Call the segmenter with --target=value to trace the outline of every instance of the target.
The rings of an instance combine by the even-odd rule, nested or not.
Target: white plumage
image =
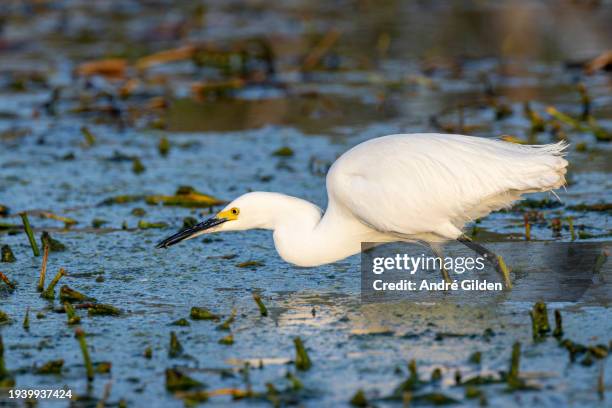
[[[482,217],[495,210],[505,207],[520,198],[521,194],[555,189],[564,185],[567,161],[561,157],[565,148],[565,142],[541,146],[529,146],[469,136],[440,134],[411,134],[407,135],[394,135],[373,139],[354,147],[339,158],[328,173],[327,182],[329,196],[345,206],[355,216],[378,231],[408,235],[434,234],[429,238],[456,239],[461,233],[461,229],[466,222]]]
[[[469,136],[442,134],[398,134],[372,139],[358,145],[343,154],[332,166],[327,176],[328,205],[324,215],[318,207],[304,200],[277,193],[252,192],[237,198],[215,217],[162,241],[159,246],[166,247],[204,233],[259,228],[274,230],[275,246],[282,258],[291,263],[302,266],[314,266],[332,262],[360,252],[362,242],[422,241],[431,243],[460,238],[465,223],[507,206],[527,193],[553,190],[564,185],[567,162],[563,157],[566,146],[564,142],[540,146],[529,146]]]

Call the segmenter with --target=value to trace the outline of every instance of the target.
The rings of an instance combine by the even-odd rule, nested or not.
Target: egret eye
[[[239,209],[235,207],[230,210],[231,212],[231,214],[236,215],[240,214],[239,213]]]

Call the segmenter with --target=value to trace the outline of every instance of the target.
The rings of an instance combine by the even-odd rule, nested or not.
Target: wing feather
[[[502,141],[461,135],[428,134],[389,135],[367,141],[346,152],[333,165],[327,177],[328,196],[334,203],[343,207],[364,223],[379,231],[405,235],[436,234],[444,238],[456,238],[465,222],[485,215],[492,211],[509,205],[526,192],[545,191],[562,186],[565,182],[564,176],[567,162],[562,156],[566,145],[562,143],[540,146],[523,146]]]

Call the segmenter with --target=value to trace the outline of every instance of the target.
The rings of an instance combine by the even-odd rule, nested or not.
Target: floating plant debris
[[[151,347],[149,346],[147,346],[143,354],[146,359],[151,359],[153,356],[153,352]]]
[[[91,226],[96,229],[101,227],[106,224],[108,224],[108,221],[103,219],[95,218],[94,218],[91,223]]]
[[[294,340],[295,350],[296,351],[295,364],[296,368],[300,370],[308,370],[311,368],[312,364],[307,352],[302,341],[300,337],[296,337]]]
[[[59,359],[57,360],[52,360],[47,362],[39,367],[35,368],[35,374],[45,375],[54,374],[56,375],[61,373],[64,363],[64,359]]]
[[[482,357],[482,353],[480,351],[476,351],[469,357],[468,361],[471,363],[479,365],[481,362]]]
[[[525,102],[523,108],[524,114],[529,120],[531,124],[531,132],[535,133],[544,131],[545,127],[545,122],[543,118],[536,112],[531,108],[530,102]]]
[[[237,310],[233,309],[229,317],[223,322],[217,326],[218,331],[219,330],[223,330],[225,331],[230,330],[230,325],[234,322],[236,315],[236,311]]]
[[[112,363],[108,362],[98,362],[94,364],[94,368],[97,373],[103,374],[107,374],[111,372],[112,367]]]
[[[552,106],[546,107],[546,112],[555,119],[581,132],[590,132],[600,141],[609,141],[612,137],[604,128],[600,127],[593,117],[589,116],[587,121],[581,121],[572,117],[569,115],[561,112]]]
[[[421,387],[422,384],[419,378],[415,359],[408,362],[409,378],[404,381],[393,391],[393,395],[397,398],[401,398],[404,393],[414,391]]]
[[[285,146],[278,149],[272,153],[273,156],[284,157],[290,157],[294,155],[294,150],[287,146]]]
[[[190,389],[203,387],[204,384],[194,379],[183,373],[177,369],[166,369],[165,374],[166,382],[166,389],[171,392],[188,390]]]
[[[6,244],[2,246],[1,251],[1,262],[7,262],[11,263],[16,261],[16,259],[10,247],[10,246]]]
[[[121,78],[125,76],[125,72],[128,67],[127,60],[120,58],[109,58],[100,60],[84,62],[77,66],[75,73],[80,76],[88,76],[99,75],[111,78]]]
[[[257,305],[259,309],[261,316],[266,316],[268,315],[268,311],[266,307],[261,299],[261,297],[259,294],[253,293],[253,298]]]
[[[213,313],[209,310],[205,308],[201,307],[192,307],[190,311],[190,317],[195,320],[219,320],[219,316]]]
[[[153,195],[145,197],[145,201],[147,204],[154,205],[161,204],[169,206],[194,207],[197,208],[205,208],[213,206],[225,204],[225,201],[220,200],[212,196],[201,193],[189,186],[180,186],[177,190],[174,196],[157,195]]]
[[[585,70],[587,74],[592,75],[595,71],[602,70],[610,70],[610,67],[612,67],[612,50],[606,50],[593,59],[589,61],[585,64]]]
[[[30,327],[29,310],[30,310],[28,306],[26,309],[26,311],[22,325],[23,329],[27,331],[28,331]]]
[[[349,401],[349,402],[352,406],[359,407],[368,407],[369,405],[364,392],[362,389],[359,389]]]
[[[66,250],[66,246],[64,244],[57,240],[51,237],[49,233],[47,231],[43,231],[41,235],[41,245],[44,249],[46,245],[47,246],[48,246],[50,251],[53,252],[59,252],[64,251]]]
[[[74,225],[79,223],[74,219],[68,217],[62,216],[49,212],[44,211],[42,212],[37,213],[38,216],[42,218],[53,219],[59,221],[64,222],[65,226],[65,228],[68,228]],[[44,231],[43,234],[45,233]]]
[[[521,354],[521,343],[516,341],[513,345],[512,350],[509,370],[506,376],[506,382],[508,386],[508,391],[525,390],[535,390],[539,388],[534,385],[528,384],[524,379],[520,378],[519,373],[520,362]]]
[[[222,338],[218,341],[219,344],[226,345],[233,345],[234,343],[234,338],[232,334],[230,334]]]
[[[73,306],[70,302],[64,302],[63,304],[65,312],[67,316],[67,324],[70,325],[74,325],[80,323],[80,318],[76,313],[76,311]]]
[[[482,390],[474,386],[467,386],[465,389],[465,398],[467,399],[471,399],[480,398],[482,395]]]
[[[9,324],[11,323],[11,319],[10,319],[9,315],[4,312],[0,310],[0,325]]]
[[[168,224],[164,222],[148,222],[143,220],[139,220],[138,224],[138,228],[141,229],[160,229],[167,228]]]
[[[135,208],[131,211],[131,214],[138,217],[143,217],[145,214],[146,216],[146,211],[143,209],[139,207]]]
[[[181,398],[184,402],[186,406],[191,406],[206,402],[210,399],[210,393],[202,390],[196,391],[189,391],[185,392],[185,391],[176,392],[175,395],[177,398]]]
[[[81,128],[81,132],[85,139],[87,146],[93,146],[96,142],[96,136],[90,131],[88,127],[84,126],[82,127]]]
[[[599,344],[600,345],[591,346],[587,347],[587,351],[594,357],[598,359],[602,359],[607,357],[608,355],[608,349],[605,345]]]
[[[117,316],[121,315],[121,311],[117,308],[111,305],[107,304],[93,304],[88,307],[88,316]]]
[[[4,346],[2,334],[0,332],[0,388],[10,388],[15,385],[15,381],[13,377],[7,369],[5,364],[4,355]],[[2,313],[0,310],[0,320]]]
[[[27,213],[23,212],[19,214],[22,220],[23,225],[31,247],[34,256],[39,256],[40,252],[35,239],[34,236],[32,229],[30,225]]]
[[[196,48],[190,44],[183,46],[167,50],[160,51],[153,54],[147,55],[138,59],[135,64],[136,68],[140,70],[144,70],[152,67],[161,64],[183,60],[191,58],[196,53]]]
[[[143,173],[146,169],[146,168],[138,157],[134,157],[132,160],[132,169],[133,173],[138,174],[139,174]]]
[[[182,319],[179,319],[170,323],[170,325],[179,326],[190,326],[190,324],[188,320],[184,318],[180,318]]]
[[[542,302],[537,302],[533,307],[532,311],[530,311],[530,315],[532,322],[532,333],[534,340],[540,339],[546,336],[550,331],[550,329],[546,304]]]
[[[249,261],[247,261],[240,263],[236,264],[237,267],[242,268],[256,268],[261,266],[265,266],[264,262],[253,260]]]
[[[575,362],[577,356],[586,352],[587,350],[586,346],[582,345],[583,344],[576,343],[569,339],[565,339],[560,342],[560,346],[564,347],[569,352],[570,362]]]
[[[66,285],[63,285],[60,289],[60,300],[63,302],[76,302],[91,301],[95,302],[96,299],[87,296],[73,289]]]
[[[170,340],[169,347],[168,356],[172,358],[180,356],[183,352],[183,348],[175,332],[173,330],[170,334]]]
[[[104,200],[97,205],[104,206],[118,204],[124,204],[142,200],[146,197],[143,195],[117,195],[119,196],[110,197]]]
[[[158,150],[160,155],[164,157],[165,157],[169,154],[170,148],[170,143],[167,137],[163,136],[160,140],[158,146]]]

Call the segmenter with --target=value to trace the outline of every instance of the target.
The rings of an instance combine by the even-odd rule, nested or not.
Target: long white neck
[[[312,203],[296,198],[279,194],[275,207],[275,214],[273,219],[266,227],[274,230],[274,238],[275,246],[279,254],[285,261],[300,266],[315,266],[333,262],[361,252],[361,242],[374,240],[380,238],[376,232],[361,223],[332,201],[322,217],[320,209]]]

